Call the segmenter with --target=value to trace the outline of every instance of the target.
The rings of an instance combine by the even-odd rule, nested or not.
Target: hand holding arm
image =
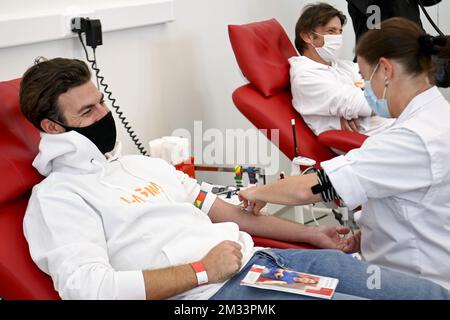
[[[341,130],[345,130],[358,133],[360,129],[360,124],[358,119],[352,119],[348,120],[344,118],[340,118],[341,128]]]

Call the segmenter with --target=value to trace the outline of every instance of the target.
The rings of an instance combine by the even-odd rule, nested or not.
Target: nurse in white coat
[[[240,195],[247,202],[255,203],[255,213],[266,202],[296,205],[322,201],[332,201],[339,196],[351,210],[362,205],[362,213],[358,223],[361,230],[360,241],[353,242],[355,252],[360,250],[365,261],[430,280],[450,290],[450,105],[436,87],[432,85],[431,56],[450,58],[450,38],[441,36],[435,38],[424,34],[418,26],[406,19],[394,18],[383,22],[380,29],[371,30],[360,39],[356,51],[362,75],[366,81],[365,95],[371,107],[380,116],[397,118],[392,127],[377,135],[368,138],[361,148],[353,150],[345,155],[320,163],[323,169],[314,174],[292,177],[258,188],[243,190]]]

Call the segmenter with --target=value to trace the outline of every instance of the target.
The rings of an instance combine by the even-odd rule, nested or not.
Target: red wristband
[[[198,261],[190,264],[196,273],[198,287],[199,286],[207,284],[208,284],[208,278],[206,270],[202,262]]]

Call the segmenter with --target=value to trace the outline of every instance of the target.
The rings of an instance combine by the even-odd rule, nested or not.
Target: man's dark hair
[[[20,103],[21,111],[30,122],[37,128],[42,131],[40,123],[44,118],[53,119],[65,123],[65,120],[57,103],[59,96],[70,89],[87,83],[91,78],[91,73],[85,62],[76,59],[56,58],[48,60],[39,56],[35,61],[34,65],[27,70],[23,75],[20,87]]]
[[[307,43],[301,38],[301,34],[313,32],[317,27],[325,26],[329,21],[335,17],[338,17],[340,20],[342,25],[345,25],[347,18],[343,13],[332,6],[326,3],[318,3],[305,6],[303,10],[301,15],[296,24],[295,31],[295,45],[299,53],[302,54],[307,47]]]

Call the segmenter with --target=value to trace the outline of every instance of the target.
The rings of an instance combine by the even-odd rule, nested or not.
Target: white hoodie
[[[291,88],[293,98],[292,102],[295,109],[300,113],[307,124],[316,135],[329,130],[341,130],[340,118],[351,119],[359,119],[361,127],[360,133],[371,135],[378,133],[393,124],[394,119],[387,119],[376,116],[371,117],[372,111],[367,102],[361,89],[364,83],[360,75],[357,64],[350,61],[342,60],[333,61],[331,66],[322,64],[303,56],[297,56],[289,59]]]
[[[192,262],[202,259],[215,245],[225,240],[232,240],[241,244],[245,262],[252,256],[253,242],[249,235],[239,231],[238,225],[230,222],[213,224],[207,214],[215,199],[215,195],[209,194],[201,211],[192,205],[201,187],[192,179],[162,160],[138,155],[120,156],[114,151],[107,160],[90,140],[74,131],[61,134],[41,134],[39,152],[32,165],[47,178],[34,187],[24,219],[24,231],[33,261],[46,273],[52,277],[55,288],[63,299],[145,299],[146,295],[142,270],[163,268]],[[224,284],[212,284],[195,288],[173,298],[184,299],[208,299]]]

